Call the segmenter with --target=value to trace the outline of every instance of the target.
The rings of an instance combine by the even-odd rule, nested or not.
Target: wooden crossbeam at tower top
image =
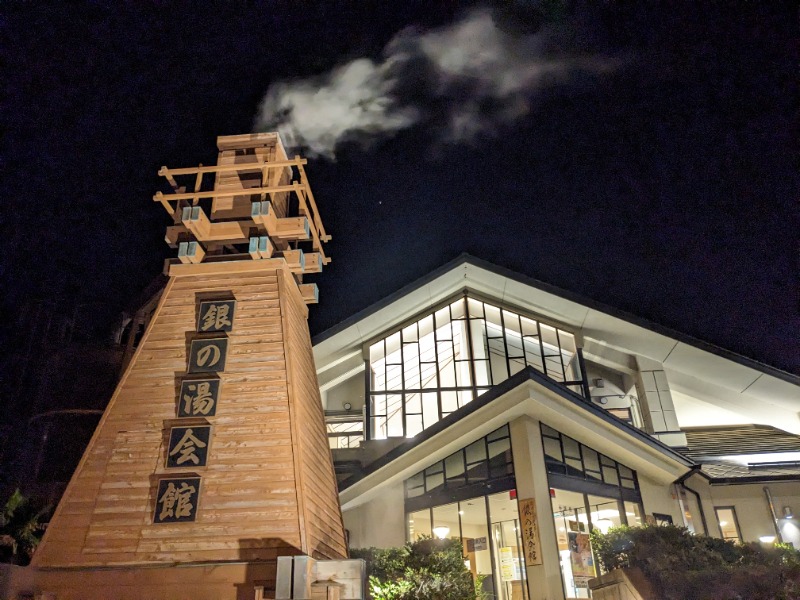
[[[155,193],[153,200],[160,203],[172,218],[174,225],[167,229],[166,242],[174,247],[180,247],[179,257],[182,262],[202,262],[208,260],[241,260],[271,257],[273,249],[279,255],[310,247],[313,252],[307,255],[310,270],[331,262],[323,250],[323,244],[331,239],[325,230],[304,167],[308,161],[298,156],[288,158],[277,133],[258,133],[237,136],[220,136],[217,140],[219,151],[217,165],[182,168],[161,167],[158,173],[168,181],[173,191]],[[270,253],[254,252],[252,248],[265,247],[264,236],[270,239]],[[247,244],[251,246],[250,251],[236,247]],[[213,176],[213,185],[207,180]]]

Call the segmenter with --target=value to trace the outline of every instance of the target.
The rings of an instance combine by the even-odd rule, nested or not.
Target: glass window
[[[458,539],[461,543],[465,565],[476,581],[481,578],[481,589],[485,596],[497,600],[529,600],[523,559],[521,534],[516,498],[508,491],[487,496],[474,497],[454,503],[449,503],[406,513],[407,539],[413,541],[428,537],[436,539]]]
[[[487,436],[472,443],[407,479],[405,483],[407,499],[419,497],[426,493],[431,494],[444,493],[451,494],[456,490],[478,483],[485,483],[489,486],[501,479],[507,485],[508,477],[514,474],[513,463],[508,426],[504,425]],[[424,490],[420,489],[424,480]]]
[[[630,502],[624,502],[624,507],[626,519],[629,526],[642,526],[644,522],[642,515],[641,507],[638,503]]]
[[[582,445],[581,449],[583,456],[584,466],[584,470],[588,478],[599,480],[601,479],[599,457],[597,452],[592,449]]]
[[[457,503],[445,505],[432,508],[433,521],[433,525],[432,529],[433,537],[440,539],[460,538],[459,511]]]
[[[425,493],[425,481],[424,472],[419,472],[406,480],[406,497],[414,497],[419,496]]]
[[[583,489],[578,481],[590,481],[608,487],[610,493],[629,501],[640,500],[636,473],[630,468],[618,463],[612,459],[542,423],[541,428],[546,467],[549,474],[568,477],[575,481],[574,486],[576,490],[586,489],[583,483]],[[565,480],[559,480],[558,486],[568,486]],[[615,493],[614,488],[620,490]],[[574,487],[569,485],[570,490]]]
[[[407,514],[408,540],[413,541],[426,537],[428,538],[432,537],[432,533],[430,508]]]
[[[462,452],[457,452],[445,458],[445,469],[447,482],[448,486],[453,485],[464,485],[466,482],[465,473],[464,456]]]
[[[611,527],[619,527],[622,523],[622,517],[620,513],[620,501],[616,499],[601,496],[587,495],[587,499],[590,510],[590,520],[592,529],[598,529],[603,533],[607,533]]]
[[[481,439],[473,443],[466,447],[466,461],[468,466],[487,460],[486,445],[485,440]]]
[[[439,421],[439,417],[438,394],[435,392],[423,392],[422,395],[423,426],[426,428]]]
[[[461,536],[464,549],[465,564],[472,574],[475,581],[481,575],[484,579],[483,585],[485,591],[491,591],[492,579],[492,563],[485,497],[479,497],[460,502],[459,511],[461,526]]]
[[[564,589],[567,598],[589,598],[588,580],[596,576],[589,538],[589,525],[584,494],[560,489],[551,489],[551,501]]]
[[[498,572],[494,582],[495,596],[498,600],[520,600],[527,597],[526,577],[522,547],[521,530],[516,497],[507,492],[488,495],[489,516],[490,520],[492,551]]]
[[[490,471],[491,477],[501,477],[505,475],[513,473],[513,461],[511,455],[510,438],[503,438],[498,440],[493,440],[488,442],[488,451]]]
[[[546,456],[555,460],[559,462],[563,462],[563,457],[559,440],[548,437],[543,437],[544,452]]]
[[[574,339],[571,333],[472,298],[460,298],[370,346],[370,438],[413,437],[442,418],[463,407],[488,389],[527,367],[531,367],[559,382],[572,391],[583,393]],[[407,407],[405,411],[385,406],[395,401],[380,394],[389,391],[398,396],[412,397],[424,390],[436,393],[437,403],[431,404],[424,396],[422,409]]]
[[[722,535],[723,539],[738,542],[742,541],[738,526],[738,522],[734,507],[716,507],[715,510],[718,522]]]
[[[444,481],[443,464],[439,461],[424,471],[425,481],[425,488],[427,493],[438,491],[444,486]]]

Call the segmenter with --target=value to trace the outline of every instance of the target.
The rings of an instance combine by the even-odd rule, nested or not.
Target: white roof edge
[[[607,455],[653,480],[669,484],[690,469],[691,461],[681,462],[665,449],[661,450],[592,414],[535,381],[527,380],[429,438],[421,441],[387,464],[382,466],[340,492],[340,499],[343,510],[351,509],[377,496],[386,487],[403,481],[415,473],[491,432],[495,429],[521,416],[531,416]]]
[[[570,293],[509,271],[467,255],[463,255],[430,275],[407,286],[315,338],[314,352],[318,370],[324,370],[327,364],[371,339],[429,309],[464,289],[472,290],[506,305],[513,306],[580,333],[586,339],[628,354],[645,357],[663,364],[666,371],[678,373],[700,380],[706,386],[717,388],[717,396],[734,395],[783,407],[786,411],[800,411],[800,377],[740,356],[689,337],[593,302],[566,297]]]

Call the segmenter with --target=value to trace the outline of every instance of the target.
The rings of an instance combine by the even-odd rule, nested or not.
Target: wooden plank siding
[[[309,331],[306,322],[308,308],[298,291],[294,279],[288,271],[284,271],[281,296],[287,354],[289,383],[292,397],[294,432],[299,453],[303,495],[301,499],[304,515],[307,548],[305,553],[315,558],[347,557],[346,539],[338,534],[344,530],[337,493],[331,494],[337,487],[331,452],[328,441]]]
[[[318,558],[346,557],[344,532],[307,325],[307,310],[291,273],[276,262],[264,260],[264,268],[232,272],[221,262],[215,270],[206,265],[183,265],[203,269],[182,269],[170,279],[138,348],[116,390],[54,516],[33,563],[39,567],[97,567],[237,561],[272,561],[279,555],[305,553]],[[216,416],[206,419],[212,427],[207,466],[181,470],[164,468],[169,421],[175,421],[180,379],[186,372],[189,341],[195,333],[198,299],[229,294],[237,300],[234,324],[229,339],[226,367],[219,375],[221,384]],[[159,476],[173,476],[186,473],[202,477],[196,522],[152,524]]]

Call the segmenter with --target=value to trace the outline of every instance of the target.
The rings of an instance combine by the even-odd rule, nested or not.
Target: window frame
[[[365,440],[413,437],[450,415],[520,370],[517,363],[521,360],[523,369],[529,366],[568,390],[583,396],[587,393],[585,370],[578,345],[578,334],[570,327],[504,302],[500,302],[464,288],[451,296],[367,341],[363,346],[365,366],[366,429],[364,433]],[[417,358],[419,388],[406,388],[406,373],[411,365],[406,365],[405,345],[418,343],[421,338],[420,325],[427,317],[432,319],[434,363],[420,360],[420,351],[415,354]],[[455,338],[439,340],[437,316],[444,309],[448,309],[449,324],[462,321],[463,332],[459,341],[460,358],[455,359]],[[454,385],[442,385],[440,346],[450,343],[453,356],[450,367],[454,372]],[[376,377],[373,371],[373,346],[383,343],[383,355],[374,361],[383,361],[383,389],[376,389]],[[399,336],[399,365],[387,363],[387,341],[395,335]],[[500,334],[492,336],[488,335],[487,305],[498,310]],[[519,356],[509,356],[509,332],[518,330],[520,338]],[[485,357],[476,358],[474,339],[478,327],[483,327],[479,335],[486,342]],[[556,354],[545,348],[542,331],[545,327],[550,330],[558,346]],[[422,379],[423,365],[433,365],[435,384],[429,387]],[[389,390],[387,365],[399,372],[400,386]],[[528,340],[523,319],[535,322],[535,341]],[[541,370],[526,346],[531,343],[538,344]],[[489,338],[501,341],[504,351],[498,354],[491,351]],[[493,362],[505,362],[505,378],[501,372],[497,381]],[[471,316],[470,301],[481,303],[481,316]],[[412,341],[405,342],[404,331],[415,324],[417,329]],[[463,307],[460,317],[453,318],[453,305],[460,301]],[[426,410],[425,403],[433,401],[426,394],[436,394],[435,410]],[[478,373],[478,362],[485,363],[487,382]],[[410,412],[407,405],[411,401],[420,403],[419,411]],[[558,357],[558,372],[550,370],[554,357]],[[516,327],[505,322],[509,315],[515,316]],[[572,353],[569,364],[565,362],[564,352]],[[396,422],[392,426],[393,419],[401,420],[401,436]],[[580,379],[567,379],[567,372],[577,375]],[[419,423],[410,424],[409,417],[419,418]],[[566,343],[565,335],[571,336],[572,342]],[[374,409],[379,406],[384,408],[379,414]],[[426,423],[426,415],[436,420]],[[381,437],[376,437],[375,430],[381,430]],[[389,403],[396,404],[400,404],[390,410]],[[460,368],[466,370],[459,378]]]
[[[738,543],[743,543],[743,540],[736,510],[734,505],[727,505],[725,506],[714,506],[714,511],[718,526],[720,530],[721,539],[728,541],[734,541]],[[733,522],[737,535],[736,539],[728,537],[728,538],[725,537],[720,522],[719,510],[730,510],[733,518]]]

